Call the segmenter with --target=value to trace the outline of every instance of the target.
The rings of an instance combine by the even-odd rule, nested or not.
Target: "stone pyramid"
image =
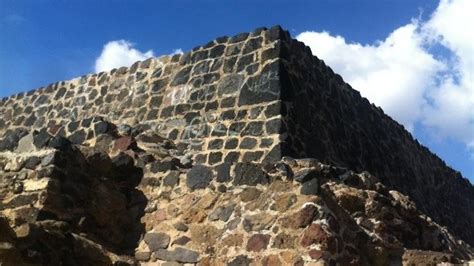
[[[474,188],[470,182],[421,145],[400,125],[363,97],[312,53],[304,44],[294,39],[278,25],[269,29],[263,28],[229,37],[220,37],[187,53],[150,59],[125,67],[52,84],[32,91],[11,96],[0,101],[0,201],[0,261],[14,265],[20,262],[30,265],[69,263],[73,265],[111,265],[159,263],[197,263],[203,265],[243,265],[253,263],[269,265],[328,263],[385,265],[389,263],[458,262],[471,259],[474,239]]]

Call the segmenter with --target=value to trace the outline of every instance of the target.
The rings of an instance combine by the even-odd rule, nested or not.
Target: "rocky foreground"
[[[162,137],[146,126],[114,125],[99,117],[75,122],[75,127],[83,127],[82,134],[70,135],[53,126],[36,132],[10,131],[0,143],[0,265],[158,265],[198,264],[203,265],[348,265],[380,265],[458,263],[469,261],[473,256],[473,249],[419,211],[410,199],[397,191],[388,189],[368,172],[355,173],[347,169],[323,164],[314,159],[294,159],[286,157],[275,163],[256,164],[252,162],[226,163],[215,166],[196,165],[191,161],[187,143],[175,143]]]

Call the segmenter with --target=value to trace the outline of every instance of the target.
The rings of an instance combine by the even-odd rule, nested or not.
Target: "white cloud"
[[[172,55],[179,54],[183,54],[184,53],[182,49],[180,48],[176,49],[174,49],[171,54]]]
[[[442,0],[437,9],[427,23],[423,26],[423,30],[426,37],[432,43],[438,43],[449,49],[451,53],[447,60],[447,65],[450,70],[442,77],[438,87],[428,93],[428,99],[433,103],[424,109],[425,118],[422,124],[434,128],[435,132],[441,137],[452,137],[463,141],[474,151],[474,36],[471,31],[470,27],[474,24],[474,16],[471,14],[474,9],[474,1],[470,0],[462,0],[452,1]]]
[[[344,77],[346,81],[372,102],[382,107],[384,111],[411,130],[418,123],[430,129],[435,136],[452,138],[463,142],[469,147],[474,148],[474,89],[473,84],[474,68],[474,41],[468,25],[474,25],[474,22],[468,11],[474,10],[473,0],[464,0],[454,1],[442,0],[431,18],[427,21],[414,20],[390,33],[385,39],[372,44],[349,43],[342,36],[334,36],[327,32],[303,32],[296,38],[306,43],[316,55]],[[443,46],[447,52],[439,53],[432,52],[436,46]]]
[[[342,36],[332,36],[326,32],[304,32],[296,37],[310,46],[314,54],[321,58],[337,72],[341,74],[347,82],[356,89],[360,91],[362,95],[381,107],[389,114],[412,130],[414,124],[421,116],[421,109],[424,104],[423,95],[427,85],[433,84],[436,72],[443,68],[441,64],[422,48],[422,41],[417,33],[417,23],[413,22],[393,31],[385,40],[372,45],[364,45],[357,43],[347,43]]]
[[[95,72],[107,71],[116,68],[124,66],[129,66],[135,62],[144,60],[153,56],[153,51],[142,52],[134,48],[132,43],[124,40],[118,40],[114,41],[111,41],[104,45],[103,49],[100,55],[96,60],[95,65]]]

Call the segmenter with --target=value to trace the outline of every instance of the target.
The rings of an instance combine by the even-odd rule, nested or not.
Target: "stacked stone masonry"
[[[4,265],[260,265],[409,265],[415,262],[432,263],[459,263],[470,259],[473,255],[472,248],[417,210],[415,204],[399,192],[387,188],[375,177],[366,172],[356,173],[347,169],[323,164],[315,159],[295,159],[288,157],[276,162],[256,163],[251,162],[225,163],[213,166],[192,163],[186,155],[192,146],[180,147],[149,129],[120,127],[110,123],[105,128],[100,120],[86,127],[82,120],[77,129],[93,131],[92,137],[80,144],[75,144],[60,136],[43,135],[31,132],[21,138],[12,151],[0,152],[0,261]]]
[[[278,73],[271,69],[278,64],[278,54],[273,52],[278,42],[278,31],[267,31],[260,29],[249,34],[243,33],[230,38],[226,37],[219,38],[203,46],[197,47],[187,54],[153,58],[136,63],[129,68],[124,67],[107,72],[89,75],[69,81],[55,83],[43,88],[3,99],[0,104],[0,133],[23,129],[38,129],[46,124],[59,134],[67,133],[77,127],[77,120],[88,119],[94,116],[103,116],[112,123],[133,125],[144,124],[157,129],[166,137],[192,144],[196,162],[214,164],[223,162],[250,161],[261,161],[279,142],[280,124],[280,102],[278,97],[269,98],[264,103],[254,104],[246,104],[240,93],[241,86],[253,86],[254,91],[264,87],[275,90],[274,96],[278,94]],[[86,132],[79,132],[79,139]]]
[[[472,250],[461,239],[472,245],[474,240],[474,187],[468,181],[420,144],[401,126],[361,96],[320,60],[302,43],[292,39],[287,32],[276,26],[234,36],[218,38],[185,54],[150,59],[125,67],[52,84],[43,88],[5,98],[0,101],[0,182],[0,214],[14,231],[0,235],[0,242],[13,243],[11,258],[19,258],[17,252],[39,252],[38,262],[49,252],[35,247],[45,241],[52,247],[60,247],[68,238],[67,247],[74,251],[71,260],[88,261],[92,265],[159,262],[244,265],[253,262],[266,265],[313,263],[367,263],[381,265],[402,260],[416,261],[425,256],[434,262],[466,260],[472,255]],[[277,217],[296,215],[308,206],[316,206],[310,222],[295,229]],[[254,215],[262,229],[248,229]],[[53,256],[58,262],[68,255],[57,253]],[[365,184],[367,178],[376,180],[377,186]],[[370,239],[370,246],[359,244],[360,239]],[[7,227],[0,216],[0,233]],[[85,256],[86,250],[95,250],[92,257]],[[310,236],[319,240],[305,240],[305,234]],[[22,242],[35,243],[32,249]],[[274,219],[267,225],[261,219]],[[51,243],[51,231],[57,239]],[[400,220],[406,226],[396,227]]]

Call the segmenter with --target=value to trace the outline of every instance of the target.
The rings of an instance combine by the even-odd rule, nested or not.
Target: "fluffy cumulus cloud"
[[[111,41],[105,44],[100,55],[96,60],[95,65],[95,72],[105,71],[124,66],[129,66],[135,62],[143,60],[153,56],[153,51],[142,52],[134,48],[132,43],[124,40],[114,40],[116,41]]]
[[[474,9],[474,1],[470,0],[463,0],[451,1],[443,0],[440,4],[430,20],[424,25],[423,30],[426,37],[432,43],[438,43],[449,49],[452,54],[447,60],[446,64],[449,70],[441,79],[439,85],[435,88],[427,93],[428,99],[433,103],[425,108],[425,114],[424,125],[435,128],[440,136],[451,136],[462,140],[474,151],[474,36],[471,31],[470,27],[474,24],[474,16],[471,14]]]
[[[474,0],[441,0],[437,9],[427,21],[414,20],[390,33],[385,39],[372,44],[364,44],[346,41],[343,36],[334,36],[327,32],[317,32],[309,31],[299,34],[296,38],[307,44],[316,56],[322,59],[365,97],[377,105],[407,128],[412,131],[415,125],[420,125],[426,128],[435,136],[442,138],[452,138],[462,142],[474,150],[474,37],[470,32],[469,25],[474,25],[473,17],[468,13],[474,9]]]

